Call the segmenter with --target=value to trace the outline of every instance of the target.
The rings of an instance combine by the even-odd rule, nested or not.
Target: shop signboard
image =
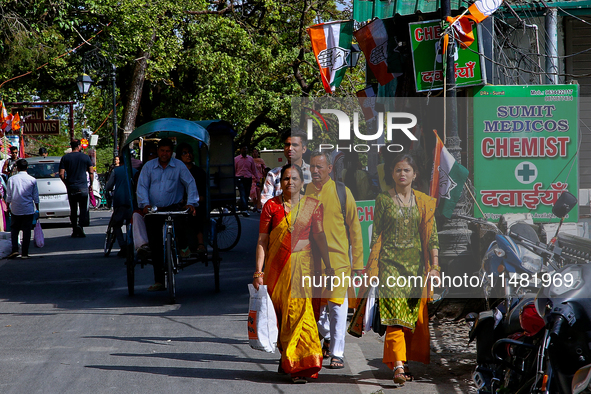
[[[437,20],[432,20],[413,23],[409,23],[412,51],[414,72],[417,92],[442,89],[444,85],[443,65],[440,45],[441,22]],[[486,81],[485,69],[481,66],[484,62],[480,55],[483,51],[479,47],[478,32],[479,28],[477,24],[473,25],[474,41],[467,49],[458,49],[455,58],[456,87],[463,87],[479,85],[484,85]]]
[[[565,189],[578,197],[578,159],[577,155],[578,139],[578,85],[536,85],[532,86],[486,86],[477,91],[473,99],[474,184],[477,202],[487,218],[496,221],[505,213],[532,213],[535,222],[547,223],[560,221],[551,212],[553,204]],[[578,222],[578,207],[574,207],[566,218],[566,222]],[[476,206],[474,212],[475,216],[483,217]]]

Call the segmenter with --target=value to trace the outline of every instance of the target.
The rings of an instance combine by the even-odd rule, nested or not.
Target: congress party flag
[[[322,83],[327,93],[332,93],[338,88],[347,70],[351,65],[351,52],[352,42],[353,20],[347,21],[338,21],[318,24],[310,27],[307,30],[311,40],[312,46],[320,71]]]
[[[434,160],[430,188],[430,196],[436,198],[439,211],[444,217],[451,218],[454,209],[461,195],[463,188],[468,176],[468,170],[456,161],[446,148],[434,129],[437,140],[436,146],[434,150]]]
[[[366,121],[373,119],[377,114],[375,110],[376,95],[376,91],[374,89],[371,85],[364,89],[357,92],[356,93]]]
[[[368,64],[371,70],[377,79],[380,85],[385,85],[396,76],[392,73],[388,72],[388,36],[386,27],[382,19],[377,19],[353,33],[358,43],[366,58]]]
[[[467,48],[474,42],[474,36],[472,31],[473,25],[481,22],[496,11],[502,4],[503,0],[476,0],[473,4],[469,6],[466,12],[456,18],[447,17],[447,21],[452,24],[462,47]]]

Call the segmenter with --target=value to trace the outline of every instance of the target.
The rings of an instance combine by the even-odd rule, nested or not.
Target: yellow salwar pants
[[[392,371],[396,365],[396,361],[418,361],[428,365],[430,361],[430,338],[428,320],[427,299],[422,297],[419,309],[418,321],[416,322],[414,332],[409,329],[398,326],[388,326],[386,331],[384,343],[383,363],[387,365]]]

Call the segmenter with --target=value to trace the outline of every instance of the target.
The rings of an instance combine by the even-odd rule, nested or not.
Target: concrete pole
[[[558,84],[558,45],[557,22],[557,8],[550,7],[546,9],[545,22],[545,31],[546,29],[545,40],[546,62],[545,64],[546,78],[546,84]]]

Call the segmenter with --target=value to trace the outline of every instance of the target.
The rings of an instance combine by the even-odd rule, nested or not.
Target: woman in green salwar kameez
[[[430,276],[439,276],[437,231],[434,218],[435,200],[423,193],[412,189],[412,184],[417,175],[417,167],[411,155],[405,154],[396,158],[385,171],[385,180],[392,188],[378,195],[375,202],[373,227],[372,246],[381,238],[381,246],[378,262],[380,283],[379,294],[379,307],[381,323],[388,326],[385,339],[383,360],[394,372],[394,383],[404,384],[412,375],[404,371],[404,363],[409,360],[429,363],[429,335],[426,302],[428,295],[425,285],[428,272]]]

